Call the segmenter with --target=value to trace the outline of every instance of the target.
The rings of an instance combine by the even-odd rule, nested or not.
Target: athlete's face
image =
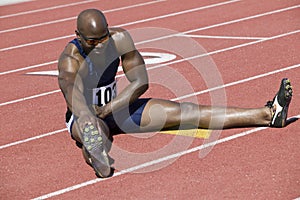
[[[100,33],[98,34],[88,33],[90,32],[86,31],[85,30],[86,34],[81,31],[77,30],[75,31],[79,40],[80,40],[82,46],[84,50],[87,55],[93,50],[99,52],[104,51],[102,50],[109,39],[110,38],[110,34],[108,29],[107,27],[103,30],[98,32]]]

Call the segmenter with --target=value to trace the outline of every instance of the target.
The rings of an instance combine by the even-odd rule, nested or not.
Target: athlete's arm
[[[62,54],[59,59],[58,66],[59,73],[58,78],[58,83],[66,101],[68,107],[74,115],[79,117],[79,118],[83,117],[85,118],[80,126],[81,128],[85,125],[84,123],[92,122],[93,115],[86,103],[83,93],[83,86],[81,78],[79,74],[79,62],[73,54],[72,51],[75,51],[70,44]]]
[[[145,66],[145,63],[141,55],[135,47],[134,43],[131,37],[128,32],[121,29],[117,30],[121,32],[116,33],[113,37],[118,51],[121,57],[123,70],[126,76],[130,83],[118,96],[109,103],[102,108],[99,109],[98,116],[102,118],[115,111],[129,105],[140,97],[148,88],[148,77]]]

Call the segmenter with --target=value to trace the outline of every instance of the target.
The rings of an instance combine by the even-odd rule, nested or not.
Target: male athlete
[[[67,104],[66,120],[68,129],[73,139],[81,144],[83,154],[88,164],[92,166],[98,176],[107,178],[111,173],[111,169],[106,144],[113,134],[119,133],[155,131],[186,125],[194,127],[216,129],[253,126],[261,126],[284,127],[286,123],[288,109],[292,96],[292,88],[288,79],[283,79],[278,92],[273,100],[263,107],[255,109],[231,108],[204,106],[191,103],[179,103],[155,98],[143,99],[139,98],[148,88],[148,79],[144,61],[134,44],[132,38],[126,30],[119,28],[109,28],[105,17],[101,11],[94,9],[88,9],[80,13],[77,19],[77,28],[75,32],[77,37],[66,46],[59,59],[58,67],[59,71],[59,85]],[[129,83],[127,87],[117,95],[116,90],[116,74],[120,61]]]

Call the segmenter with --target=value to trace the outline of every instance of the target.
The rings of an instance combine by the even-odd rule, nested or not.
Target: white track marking
[[[29,46],[38,45],[36,44],[41,44],[49,42],[51,42],[55,41],[69,38],[74,37],[75,37],[75,34],[70,35],[64,36],[63,36],[49,39],[45,40],[38,41],[24,44],[13,46],[5,48],[0,49],[0,52],[2,52],[15,49],[21,48]]]
[[[0,2],[0,6],[3,6],[12,4],[21,3],[31,1],[33,0],[1,0]]]
[[[65,129],[62,129],[51,132],[44,134],[43,134],[33,137],[22,140],[17,141],[15,142],[0,146],[0,150],[3,149],[13,146],[28,142],[30,141],[39,139],[45,137],[53,135],[59,133],[66,131],[67,131],[67,128],[63,128]]]
[[[239,22],[253,19],[265,16],[282,12],[288,11],[294,9],[296,9],[300,7],[300,5],[296,5],[294,6],[288,7],[272,11],[255,15],[238,19],[226,22],[213,25],[212,25],[205,27],[196,29],[192,31],[188,31],[184,32],[186,34],[197,31],[200,31],[209,29],[221,26],[237,23],[239,23]]]
[[[136,45],[146,43],[164,39],[176,36],[185,36],[186,34],[194,32],[208,29],[226,25],[243,21],[272,14],[281,12],[297,8],[300,6],[291,6],[293,7],[283,8],[285,9],[276,10],[269,12],[251,16],[234,20],[217,24],[204,27],[195,29],[192,29],[188,31],[183,32],[179,34],[173,34],[166,36],[160,37],[153,39],[148,40],[137,43],[136,44]],[[0,53],[2,51],[6,51],[12,49],[19,48],[36,44],[40,44],[46,42],[47,42],[47,40],[42,40],[44,41],[33,42],[35,43],[29,43],[21,45],[0,49]],[[24,68],[20,68],[16,70],[12,70],[3,72],[0,72],[0,76],[1,75],[12,73],[18,71],[25,70],[28,68],[26,67]],[[64,39],[70,37],[74,37],[74,35],[68,35],[70,36],[66,36],[50,39],[48,41],[54,41],[58,39]],[[39,66],[37,65],[45,66],[42,64],[34,65],[35,66]],[[49,61],[52,62],[56,62],[57,64],[57,61]]]
[[[166,36],[161,37],[149,40],[147,40],[143,42],[141,42],[141,44],[151,42],[168,38],[179,35],[183,36],[186,34],[188,34],[194,32],[208,29],[226,25],[243,21],[269,15],[277,13],[282,12],[300,7],[298,6],[291,6],[293,7],[283,8],[285,9],[276,10],[265,13],[260,14],[247,17],[234,20],[226,22],[220,23],[214,25],[210,25],[205,27],[194,29],[192,29],[188,31],[183,32],[179,34],[173,34]],[[40,44],[63,39],[74,37],[74,34],[71,35],[63,36],[46,40],[38,41],[36,42],[23,44],[15,46],[8,47],[0,49],[0,52],[5,51],[11,50],[13,49],[20,48],[33,45]],[[136,22],[130,22],[125,24],[115,25],[116,26],[123,26],[123,27],[129,24],[134,23],[136,24],[138,22],[134,21]],[[140,19],[140,23],[142,23],[145,21],[141,20]],[[1,30],[0,32],[1,34]]]
[[[194,96],[195,96],[219,89],[228,87],[239,84],[251,81],[257,79],[261,78],[277,73],[281,73],[281,72],[297,68],[298,67],[300,67],[300,64],[296,65],[295,65],[283,68],[279,70],[272,71],[267,73],[251,77],[237,81],[229,83],[226,84],[221,86],[193,93],[172,99],[170,100],[175,101],[180,100]],[[22,141],[30,141],[34,139],[29,138],[27,139],[0,146],[0,149],[6,148],[21,143],[25,143]],[[43,93],[43,94],[32,96],[32,98],[34,98],[36,97],[48,95],[48,93]],[[53,132],[49,133],[47,133],[42,135],[43,138],[49,134],[52,135]],[[53,92],[58,92],[61,90],[56,90],[51,92],[55,93]],[[60,130],[56,130],[59,131],[64,130],[62,129]],[[31,98],[27,98],[30,99],[32,99]]]
[[[30,66],[22,68],[20,68],[13,70],[2,72],[0,72],[0,75],[3,75],[12,73],[26,70],[35,68],[49,65],[53,64],[57,64],[59,62],[56,60],[54,61],[52,61],[40,64]]]
[[[22,30],[32,28],[46,25],[58,23],[67,21],[74,20],[78,17],[76,16],[72,16],[74,17],[65,18],[57,20],[35,24],[10,29],[8,29],[0,31],[0,34],[14,31]],[[122,7],[109,10],[102,11],[104,12],[102,13],[106,13],[118,11],[132,8],[139,7],[147,5],[162,2],[167,0],[157,0],[153,1],[144,3],[141,3],[129,6]]]
[[[300,64],[296,64],[298,65],[295,65],[284,68],[277,70],[272,71],[267,73],[261,74],[244,79],[219,86],[217,87],[207,89],[202,91],[196,92],[192,94],[185,95],[177,98],[171,99],[172,101],[176,101],[188,98],[194,96],[202,94],[209,92],[215,91],[216,90],[221,89],[232,86],[247,82],[257,79],[261,78],[278,73],[280,73],[289,70],[295,69],[300,67]]]
[[[206,148],[214,146],[218,144],[224,143],[232,140],[246,136],[269,128],[270,127],[259,127],[230,136],[211,142],[206,144],[200,145],[190,149],[173,154],[154,160],[145,163],[129,168],[122,170],[118,172],[114,173],[113,177],[104,179],[100,179],[98,178],[94,179],[62,189],[39,197],[34,198],[33,200],[40,200],[45,199],[63,194],[86,186],[96,184],[96,183],[106,181],[116,177],[148,167],[176,158],[198,151],[202,150]],[[292,117],[293,118],[300,118],[300,114],[296,116]]]
[[[12,17],[23,15],[30,14],[34,13],[47,11],[61,8],[72,6],[79,5],[92,2],[98,1],[100,0],[86,0],[84,1],[78,2],[67,4],[60,5],[51,7],[45,8],[34,10],[33,10],[22,12],[17,13],[13,14],[6,15],[0,16],[0,19]],[[7,1],[11,1],[13,0],[9,0]],[[4,0],[0,0],[2,1]]]
[[[61,91],[59,88],[58,90],[56,90],[48,92],[35,95],[27,97],[26,97],[19,99],[14,100],[7,102],[2,103],[1,102],[0,107],[3,106],[15,103],[21,102],[23,101],[32,99],[40,97],[45,96],[52,94],[57,93]]]
[[[281,9],[263,13],[242,18],[225,22],[207,26],[205,27],[194,29],[192,29],[188,31],[183,32],[179,34],[173,34],[157,38],[151,40],[143,41],[145,42],[140,42],[141,44],[151,42],[160,40],[168,38],[175,36],[180,36],[188,34],[195,32],[209,29],[223,26],[241,22],[244,21],[253,19],[270,15],[278,13],[283,12],[290,10],[295,9],[300,7],[300,5],[295,5],[297,6],[293,6]],[[1,48],[0,50],[1,52]]]
[[[294,34],[300,33],[300,30],[295,30],[297,31],[294,31],[278,35],[270,37],[270,38],[254,41],[230,47],[214,51],[203,54],[198,55],[182,59],[173,61],[168,63],[166,63],[159,65],[151,67],[148,67],[147,70],[151,70],[154,69],[159,68],[173,64],[194,59],[200,58],[206,56],[208,56],[223,52],[236,49],[243,47],[249,46],[255,44],[276,39]]]
[[[63,36],[45,40],[29,43],[13,46],[0,49],[0,53],[2,51],[6,51],[14,49],[38,44],[45,43],[58,40],[74,37],[74,34],[71,35]],[[142,20],[131,22],[123,24],[115,25],[114,26],[122,27],[134,24],[142,23],[146,21],[150,21],[158,19],[160,19],[168,17],[173,16],[176,14],[178,15],[178,12],[174,13],[172,13],[167,15],[157,16],[158,17],[149,18]],[[46,23],[41,25],[43,25],[56,23],[76,19],[76,17],[70,17],[72,18],[67,18],[59,20],[48,22],[44,22]],[[199,10],[207,8],[219,6],[225,4],[232,3],[234,3],[230,1],[231,2],[224,2],[217,4],[213,4],[208,6],[196,8],[195,9],[199,9]],[[181,12],[180,14],[185,14],[189,12],[194,12],[194,8],[190,10],[186,10]],[[112,10],[104,11],[104,13],[112,12],[117,10],[118,9],[114,9]],[[31,25],[30,28],[37,27],[35,26],[40,26],[40,24],[34,24],[36,25]],[[24,29],[21,27],[13,29],[9,29],[12,31],[20,30],[19,29],[19,28]],[[0,31],[0,33],[8,32],[8,30],[3,30],[5,31]],[[157,3],[156,1],[154,2],[148,2],[148,4],[151,3]],[[135,7],[144,5],[137,4]],[[234,2],[237,1],[237,0],[234,1]]]
[[[187,34],[183,35],[179,35],[185,37],[197,38],[201,38],[216,39],[226,39],[243,40],[258,40],[267,39],[267,37],[248,37],[232,36],[219,36],[203,35],[198,35]]]
[[[247,46],[255,44],[262,42],[280,38],[281,37],[287,36],[292,34],[299,33],[300,31],[300,30],[296,31],[295,31],[279,35],[271,37],[267,39],[255,41],[238,45],[231,47],[215,51],[204,54],[202,54],[195,56],[178,60],[163,64],[152,67],[148,67],[147,70],[151,70],[178,63],[183,62],[189,60],[196,59],[202,57],[219,53],[231,50],[236,49]],[[6,102],[0,104],[0,107],[6,105],[19,102],[26,100],[31,99],[42,96],[45,96],[49,94],[55,93],[61,91],[59,90],[56,90],[36,95],[23,98]],[[117,78],[125,76],[124,74],[119,74],[121,75],[116,76]],[[285,69],[280,69],[279,72],[284,70]],[[297,64],[296,67],[299,67]]]
[[[232,1],[227,1],[215,4],[205,6],[191,9],[186,10],[178,12],[176,12],[168,14],[155,17],[145,19],[132,22],[121,24],[116,26],[127,26],[136,24],[141,23],[152,21],[169,17],[171,17],[175,16],[189,13],[198,11],[215,7],[226,5],[232,3],[238,2],[242,0],[230,0]]]

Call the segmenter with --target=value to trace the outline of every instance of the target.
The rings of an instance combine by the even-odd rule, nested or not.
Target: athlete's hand
[[[107,105],[100,107],[96,105],[93,105],[93,107],[95,114],[98,118],[103,119],[108,115],[106,112]]]
[[[95,115],[89,112],[85,112],[87,113],[81,113],[78,119],[77,118],[78,127],[82,133],[86,125],[91,124],[93,124],[96,128],[97,126],[98,131],[105,134],[107,137],[109,134],[109,129],[104,121],[100,119]]]
[[[77,120],[77,123],[80,130],[82,132],[84,128],[87,124],[95,124],[97,123],[96,116],[93,116],[93,114],[81,114]]]

